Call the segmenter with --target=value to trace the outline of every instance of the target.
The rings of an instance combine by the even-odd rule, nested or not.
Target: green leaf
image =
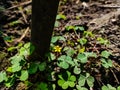
[[[67,69],[69,68],[69,64],[64,61],[61,62],[56,64],[58,65],[58,66],[62,68]]]
[[[78,66],[79,67],[81,65],[77,62],[80,60],[76,59],[73,59],[74,63],[73,67],[74,66]]]
[[[109,67],[112,67],[113,66],[112,62],[113,61],[109,59],[108,62]]]
[[[66,18],[66,16],[62,14],[58,14],[56,18],[57,20],[61,19],[65,20]]]
[[[86,44],[87,43],[87,39],[86,38],[82,38],[77,41],[82,45],[82,46]]]
[[[107,60],[103,58],[101,60],[103,67],[107,68],[112,67],[112,61],[111,60]]]
[[[48,85],[46,83],[42,82],[37,86],[37,90],[48,90]]]
[[[53,38],[52,36],[51,43],[56,43],[58,41],[59,37],[60,36],[54,36]]]
[[[59,40],[63,41],[67,41],[66,40],[63,36],[59,36]]]
[[[67,31],[74,30],[76,28],[73,26],[67,26],[65,27]]]
[[[73,72],[76,74],[80,74],[81,70],[81,69],[76,66],[75,65]]]
[[[66,83],[62,84],[62,88],[65,89],[67,89],[69,84],[67,83],[69,82],[64,82]]]
[[[19,65],[21,64],[17,63],[15,64],[10,67],[8,67],[7,71],[10,72],[17,72],[21,70],[22,66]]]
[[[61,86],[66,82],[63,80],[58,80],[58,85]]]
[[[63,75],[58,75],[58,77],[62,80],[63,80],[65,79],[61,76]]]
[[[94,78],[91,76],[90,75],[87,79],[87,83],[89,87],[93,87],[94,83]]]
[[[40,71],[44,71],[45,70],[47,65],[46,62],[43,62],[39,64],[39,69]]]
[[[118,85],[117,90],[120,90],[120,86],[119,87]]]
[[[5,81],[5,86],[9,88],[10,87],[13,85],[14,85],[15,81],[15,76],[10,76],[7,81],[6,83]]]
[[[108,87],[104,85],[103,87],[102,85],[102,90],[109,90],[109,88]]]
[[[9,59],[11,60],[11,64],[15,65],[13,64],[19,64],[21,60],[24,60],[23,56],[17,55],[14,56]]]
[[[63,55],[58,58],[58,62],[57,65],[65,69],[69,68],[69,65],[70,64],[73,64],[75,62],[72,62],[72,58],[68,56],[64,55]],[[69,64],[68,64],[68,63],[69,63]]]
[[[96,53],[92,52],[84,52],[84,54],[88,57],[95,57],[96,58],[97,57]]]
[[[16,72],[21,70],[22,66],[19,65],[19,64],[16,64],[12,65],[12,72]]]
[[[84,31],[85,30],[83,26],[76,26],[75,29],[76,30]]]
[[[12,42],[12,38],[9,36],[5,36],[3,37],[4,41],[11,42]]]
[[[51,60],[55,60],[56,58],[56,56],[52,53],[50,53]]]
[[[110,90],[115,90],[117,89],[109,84],[107,84],[107,86],[109,89]]]
[[[22,70],[21,73],[20,80],[23,81],[27,80],[28,78],[28,71],[26,70]]]
[[[88,58],[86,58],[88,57],[83,54],[79,53],[77,57],[77,60],[78,58],[81,62],[82,63],[86,63]]]
[[[30,45],[30,50],[27,51],[31,54],[30,55],[34,52],[35,48],[35,47],[31,42]]]
[[[66,52],[67,55],[69,56],[73,56],[75,54],[75,50],[73,48],[69,48]]]
[[[64,61],[66,57],[66,55],[63,55],[59,57],[58,60],[60,61]]]
[[[77,90],[89,90],[87,88],[83,87],[79,86],[81,85],[76,85]]]
[[[76,81],[76,77],[73,75],[72,74],[68,80],[70,81],[74,81],[72,82]]]
[[[36,63],[31,63],[28,71],[30,74],[35,74],[36,73],[38,68],[38,64]]]
[[[7,77],[6,72],[0,72],[0,83],[7,80]]]
[[[29,49],[31,45],[31,43],[29,42],[25,44],[24,47],[24,48]]]
[[[29,54],[28,48],[27,50],[25,47],[21,47],[19,51],[21,56],[28,56]]]
[[[111,53],[105,50],[106,51],[102,51],[101,54],[101,56],[107,58],[109,57]]]
[[[10,52],[11,52],[15,50],[17,48],[15,47],[11,47],[6,50]]]
[[[94,36],[92,32],[90,31],[84,31],[84,34],[82,34],[86,37],[93,37]]]
[[[67,40],[62,36],[53,36],[51,40],[51,43],[55,43],[59,40],[63,41]]]
[[[11,22],[10,21],[9,25],[12,26],[22,23],[21,22],[20,20],[16,20]]]
[[[97,39],[98,43],[105,45],[108,45],[109,43],[109,41],[103,38],[99,37]]]
[[[67,89],[69,85],[70,87],[74,87],[75,86],[76,77],[74,75],[71,75],[71,73],[69,71],[66,71],[66,73],[64,74],[64,76],[62,76],[63,74],[62,75],[58,75],[59,78],[61,78],[58,80],[58,85],[62,87],[63,89]],[[66,74],[68,74],[66,75]],[[65,76],[65,77],[64,77]],[[66,79],[67,78],[67,79]]]
[[[66,56],[65,61],[66,62],[73,66],[74,64],[74,62],[70,56]]]
[[[71,72],[67,71],[66,71],[68,78],[69,79],[71,75]]]
[[[115,90],[117,89],[109,84],[108,83],[106,87],[105,84],[103,87],[102,85],[102,90]]]
[[[75,85],[75,82],[69,81],[67,81],[69,86],[72,87],[76,86]]]
[[[58,27],[60,26],[60,22],[59,21],[55,21],[55,25],[53,26]]]
[[[80,86],[84,86],[85,85],[86,77],[84,75],[80,75],[80,77],[78,83]]]

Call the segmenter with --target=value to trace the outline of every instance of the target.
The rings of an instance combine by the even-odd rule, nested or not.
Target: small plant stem
[[[80,38],[75,29],[74,31],[78,39]]]
[[[23,17],[26,24],[28,23],[26,16],[24,13],[23,8],[21,6],[20,12]]]

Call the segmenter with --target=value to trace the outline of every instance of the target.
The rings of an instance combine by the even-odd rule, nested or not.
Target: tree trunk
[[[51,41],[51,37],[53,30],[56,16],[59,2],[59,0],[33,0],[32,3],[32,24],[31,37],[31,41],[34,46],[35,46],[35,50],[32,55],[32,59],[33,58],[37,60],[43,60],[45,58],[45,54],[49,51],[50,41]]]

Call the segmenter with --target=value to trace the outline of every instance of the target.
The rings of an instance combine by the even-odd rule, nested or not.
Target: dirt
[[[69,19],[65,22],[64,26],[73,25],[82,25],[87,26],[89,30],[95,32],[95,33],[104,37],[108,39],[110,42],[111,43],[109,47],[110,51],[113,53],[113,57],[114,55],[117,59],[119,63],[120,59],[120,6],[119,8],[120,3],[116,0],[92,0],[86,4],[88,4],[88,7],[83,8],[82,4],[81,2],[77,3],[78,4],[72,2],[72,3],[67,5],[66,8],[64,5],[61,11],[64,11],[61,13],[65,13],[63,14],[67,15],[67,19]],[[75,16],[80,16],[80,20],[76,20]]]
[[[54,32],[59,33],[64,32],[66,26],[72,25],[83,26],[89,30],[94,32],[96,35],[101,36],[108,39],[110,42],[110,44],[111,45],[107,46],[108,50],[112,52],[112,54],[111,59],[117,64],[118,68],[120,64],[120,4],[119,0],[91,0],[85,4],[87,4],[87,6],[84,6],[83,3],[78,0],[68,0],[65,4],[61,4],[59,8],[58,13],[61,13],[67,16],[67,20],[62,20],[60,21],[61,25],[57,28],[56,27]],[[30,0],[17,0],[18,1],[17,3],[16,0],[0,0],[0,6],[2,6],[2,10],[0,9],[0,32],[4,32],[2,37],[0,37],[0,70],[5,70],[4,66],[5,67],[8,67],[8,58],[16,54],[16,51],[12,52],[9,52],[9,55],[7,55],[7,48],[11,46],[17,46],[19,42],[25,43],[30,41],[30,31],[31,17],[31,13],[29,13],[29,10],[31,10],[31,3],[26,4],[22,4],[29,1]],[[7,37],[8,36],[12,38],[12,42],[7,42],[3,40],[3,35]],[[12,25],[9,24],[12,23],[10,22],[18,20],[20,21],[20,23],[12,26]],[[23,34],[28,28],[29,26],[29,30],[27,31],[25,36],[21,39],[20,39],[23,35]],[[7,89],[1,85],[0,86],[0,90],[9,90]],[[118,71],[114,71],[116,72],[116,75],[120,75],[120,69]],[[18,9],[19,5],[22,6],[22,10]],[[75,18],[77,17],[80,17],[80,19]],[[15,90],[11,88],[10,90]],[[120,78],[118,78],[119,80],[120,83]],[[70,35],[66,36],[69,37],[69,36]],[[18,86],[20,85],[19,83]]]

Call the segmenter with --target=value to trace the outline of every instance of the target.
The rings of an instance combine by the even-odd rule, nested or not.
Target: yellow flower
[[[54,52],[61,52],[62,47],[61,49],[61,47],[57,45],[57,46],[54,47]]]

